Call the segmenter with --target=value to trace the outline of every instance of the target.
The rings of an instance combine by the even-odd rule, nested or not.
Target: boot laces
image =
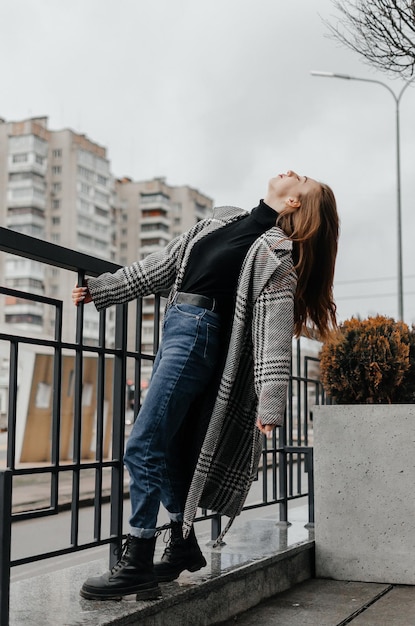
[[[132,535],[128,534],[125,541],[120,548],[115,548],[113,552],[115,556],[119,559],[111,569],[111,574],[113,574],[126,565],[128,565],[128,561],[126,557],[128,551],[131,543],[133,539]],[[164,529],[167,532],[171,527],[169,523],[164,525],[156,528],[155,536],[158,537]]]
[[[163,543],[167,545],[166,546],[164,550],[164,555],[168,555],[171,553],[173,540],[171,527],[167,529],[166,529],[163,535]]]
[[[170,555],[173,550],[175,545],[182,543],[183,539],[177,536],[174,532],[170,524],[165,530],[163,537],[163,541],[166,545],[164,551],[164,555]]]
[[[128,535],[125,541],[120,548],[116,548],[113,555],[118,556],[118,560],[115,564],[111,569],[111,574],[115,573],[127,563],[125,558],[132,540],[132,536]]]

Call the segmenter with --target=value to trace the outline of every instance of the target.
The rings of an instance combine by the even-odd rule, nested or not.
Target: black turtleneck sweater
[[[180,289],[183,292],[199,294],[215,298],[217,305],[217,309],[225,322],[232,318],[238,280],[242,264],[249,249],[255,240],[262,234],[274,226],[278,217],[278,213],[261,200],[259,205],[245,216],[222,227],[205,236],[193,246],[183,280]]]

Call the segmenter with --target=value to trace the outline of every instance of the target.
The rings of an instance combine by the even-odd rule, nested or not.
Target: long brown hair
[[[293,258],[298,279],[295,300],[294,329],[297,336],[303,334],[310,335],[310,322],[313,329],[318,331],[320,338],[324,339],[337,324],[336,317],[336,307],[333,297],[333,286],[335,263],[337,253],[339,230],[339,221],[335,197],[332,190],[326,185],[319,182],[319,187],[310,191],[300,198],[301,206],[295,209],[291,208],[284,209],[279,215],[277,223],[293,242]]]

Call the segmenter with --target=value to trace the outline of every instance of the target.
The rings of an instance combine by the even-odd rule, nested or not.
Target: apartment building
[[[198,221],[211,215],[212,207],[212,200],[192,187],[186,186],[172,186],[167,184],[165,178],[161,177],[139,182],[126,178],[118,179],[115,183],[116,212],[115,247],[119,254],[119,261],[123,266],[143,258],[152,252],[166,246],[169,241],[189,229]],[[148,297],[143,300],[142,321],[142,334],[139,340],[143,352],[152,352],[153,346],[154,321],[153,317],[154,297]],[[135,325],[136,319],[135,308],[130,306],[128,326],[129,347],[134,348],[136,340]],[[148,378],[151,368],[144,365],[142,372],[143,384]],[[131,365],[128,369],[128,375],[131,376]]]
[[[69,129],[49,130],[47,117],[38,117],[10,123],[0,118],[0,225],[42,239],[124,265],[129,264],[164,246],[171,240],[211,213],[212,200],[192,187],[168,185],[163,177],[139,182],[126,178],[114,179],[106,148]],[[48,268],[37,262],[11,256],[0,255],[0,279],[2,284],[14,289],[50,296],[64,301],[65,339],[74,340],[76,312],[69,297],[74,281],[73,274],[57,268]],[[49,336],[53,334],[53,308],[23,299],[7,297],[1,306],[0,325]],[[141,338],[143,350],[151,350],[153,342],[153,303],[151,297],[145,301],[143,313],[143,333]],[[98,341],[98,316],[93,306],[85,308],[84,340],[93,343]],[[129,335],[133,339],[134,313],[129,316],[131,327]],[[111,333],[111,312],[108,332]]]
[[[106,259],[111,258],[111,233],[113,181],[105,148],[68,129],[57,131],[49,131],[47,118],[43,117],[14,122],[0,121],[0,224],[16,231]],[[75,313],[70,301],[70,292],[74,283],[73,274],[57,268],[48,268],[37,262],[10,255],[5,258],[0,268],[2,284],[8,287],[37,294],[42,294],[64,300],[65,330],[68,339],[74,339]],[[2,308],[2,322],[24,330],[49,335],[53,333],[54,319],[54,308],[19,298],[7,297]],[[98,316],[91,306],[85,313],[85,335],[95,343],[98,338]]]

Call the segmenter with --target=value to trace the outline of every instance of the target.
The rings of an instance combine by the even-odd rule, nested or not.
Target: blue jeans
[[[130,519],[131,533],[136,536],[146,538],[152,537],[155,533],[160,502],[165,506],[172,520],[181,522],[188,483],[181,468],[180,460],[185,451],[180,451],[177,435],[192,403],[207,387],[214,373],[219,357],[220,317],[214,312],[188,304],[174,304],[167,310],[164,321],[162,341],[156,357],[148,391],[127,443],[124,460],[130,475],[130,496],[132,513]]]

